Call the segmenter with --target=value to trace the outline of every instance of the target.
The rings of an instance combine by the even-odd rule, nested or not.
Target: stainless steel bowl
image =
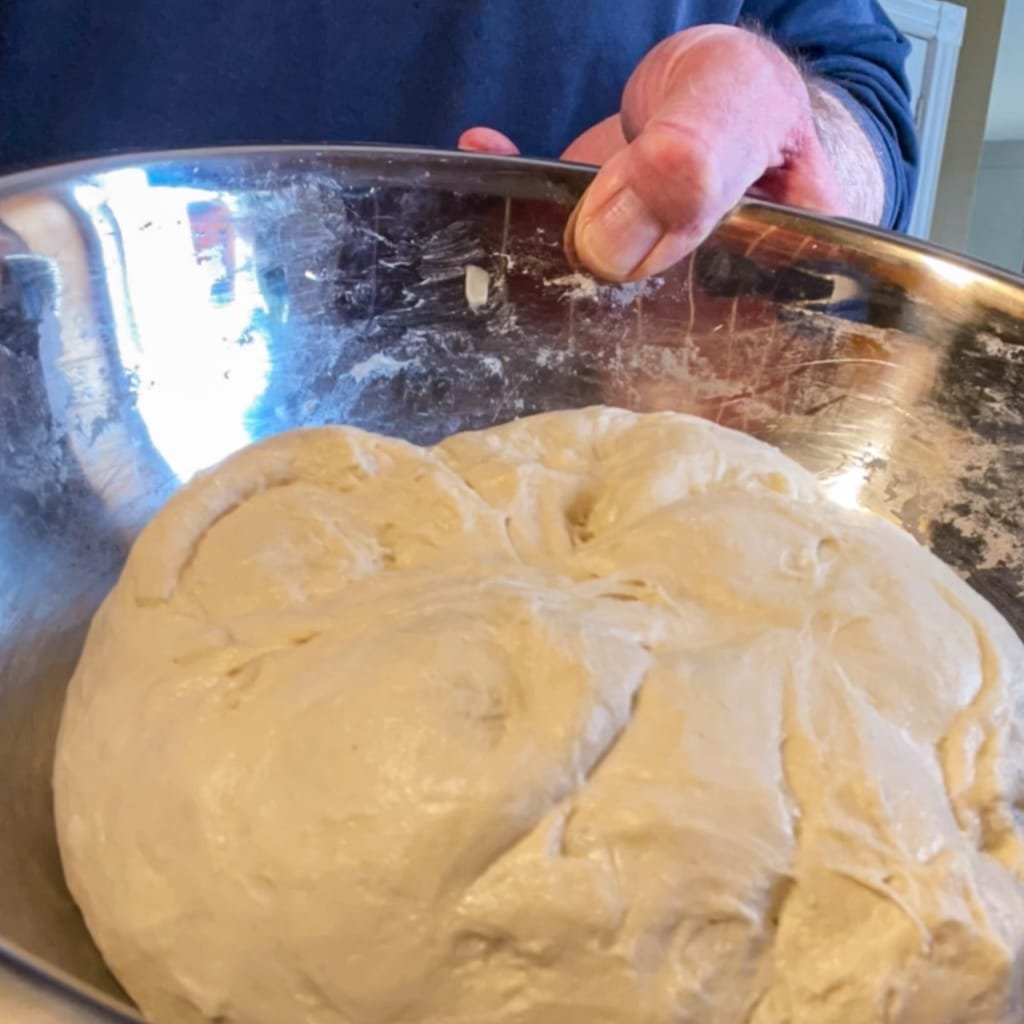
[[[90,941],[62,881],[51,816],[50,769],[60,706],[88,618],[111,583],[138,528],[183,479],[248,441],[300,424],[348,422],[422,442],[533,412],[596,403],[693,411],[772,441],[817,473],[837,500],[890,515],[951,563],[1024,633],[1024,282],[890,235],[752,202],[739,209],[690,261],[660,279],[622,288],[600,284],[566,266],[560,243],[563,222],[593,173],[579,166],[410,150],[281,148],[152,155],[63,167],[0,179],[0,1019],[15,1022],[136,1019]]]

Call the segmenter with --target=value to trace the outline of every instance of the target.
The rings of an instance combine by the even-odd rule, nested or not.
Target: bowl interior
[[[49,776],[61,702],[89,617],[117,573],[137,529],[184,479],[248,442],[297,425],[344,422],[422,442],[540,411],[598,403],[693,412],[771,441],[818,474],[835,500],[886,514],[928,544],[1024,630],[1024,284],[891,236],[753,203],[738,210],[692,258],[663,277],[623,287],[602,284],[566,265],[560,242],[565,218],[590,179],[590,170],[572,166],[418,151],[351,148],[244,150],[129,158],[18,176],[0,182],[0,960],[34,992],[67,1001],[98,993],[125,1000],[90,940],[63,883],[53,832]]]

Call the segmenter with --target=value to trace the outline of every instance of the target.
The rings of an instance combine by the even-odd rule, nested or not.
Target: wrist
[[[890,223],[892,217],[892,190],[887,185],[886,167],[890,165],[890,160],[877,126],[853,96],[840,86],[824,79],[812,79],[807,83],[814,113],[815,130],[841,184],[849,214],[858,219],[874,224]]]

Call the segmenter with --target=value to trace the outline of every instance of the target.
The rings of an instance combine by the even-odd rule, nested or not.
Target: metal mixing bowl
[[[90,941],[62,881],[52,822],[49,770],[62,698],[90,615],[115,577],[135,532],[182,480],[248,441],[300,424],[347,422],[422,442],[541,410],[601,403],[692,411],[770,440],[818,474],[837,501],[874,509],[899,521],[954,566],[1024,632],[1024,282],[889,235],[751,202],[735,213],[690,261],[661,278],[622,288],[600,284],[566,266],[560,243],[564,220],[593,173],[577,166],[408,150],[283,148],[144,156],[58,168],[0,179],[0,1019],[15,1022],[136,1019]]]

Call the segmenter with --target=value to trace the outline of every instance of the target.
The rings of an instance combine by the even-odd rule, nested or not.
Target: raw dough
[[[694,418],[594,409],[541,416],[423,449],[342,427],[293,432],[245,450],[182,490],[140,536],[121,579],[95,619],[64,710],[55,771],[56,816],[67,881],[108,964],[153,1021],[235,1024],[1006,1024],[1024,1020],[1023,647],[1004,620],[933,556],[889,523],[828,504],[809,475],[769,446]]]

